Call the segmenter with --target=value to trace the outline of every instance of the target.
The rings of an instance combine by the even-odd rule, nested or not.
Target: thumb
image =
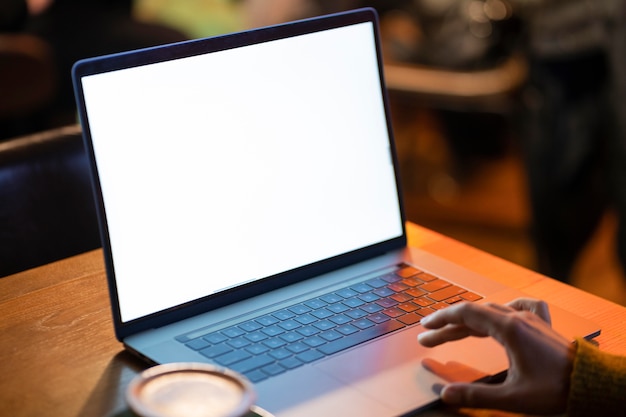
[[[444,386],[440,394],[443,402],[447,404],[460,407],[479,408],[493,408],[506,409],[507,405],[503,398],[501,386],[497,385],[492,385],[480,383],[454,383]]]

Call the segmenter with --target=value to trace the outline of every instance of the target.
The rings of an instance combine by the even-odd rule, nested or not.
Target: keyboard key
[[[470,301],[476,301],[482,299],[482,296],[479,295],[471,292],[466,292],[461,295],[461,297],[464,299]]]
[[[229,367],[237,372],[246,373],[251,371],[273,363],[276,360],[270,356],[266,354],[256,356],[237,362]]]
[[[406,290],[410,288],[410,287],[405,284],[404,284],[401,282],[398,282],[390,284],[386,287],[388,288],[395,292],[401,292]]]
[[[350,324],[347,324],[336,327],[336,331],[344,335],[349,335],[358,332],[358,328]]]
[[[406,302],[408,303],[403,303],[397,306],[400,309],[406,312],[412,312],[420,308],[419,306],[411,302]]]
[[[448,298],[459,295],[467,291],[460,287],[454,285],[450,285],[440,290],[431,293],[428,297],[436,301],[442,301]]]
[[[367,313],[361,309],[354,309],[356,310],[347,311],[346,310],[345,315],[351,317],[349,318],[356,319],[361,318],[367,316],[368,313]]]
[[[271,337],[284,333],[285,331],[284,329],[278,326],[274,325],[261,329],[261,333],[262,332],[268,336]]]
[[[226,353],[230,352],[234,349],[228,345],[224,343],[221,344],[217,345],[216,345],[200,350],[199,353],[208,358],[213,358]]]
[[[313,313],[310,314],[318,319],[324,319],[333,316],[335,313],[325,308],[321,308],[312,312]]]
[[[228,340],[228,337],[220,333],[216,332],[217,333],[211,333],[207,335],[206,335],[202,338],[214,345],[222,342]]]
[[[295,330],[299,333],[305,337],[308,337],[316,334],[320,332],[319,331],[318,329],[312,326],[306,326]]]
[[[370,292],[368,293],[362,294],[358,296],[359,299],[365,302],[372,302],[378,300],[380,297],[372,292]]]
[[[272,314],[276,319],[281,320],[286,320],[295,317],[295,314],[294,314],[287,310],[282,310]]]
[[[430,314],[434,313],[436,310],[429,307],[425,307],[415,311],[415,313],[423,317],[425,317]]]
[[[376,326],[374,326],[346,337],[328,343],[319,347],[318,349],[325,354],[329,355],[354,346],[364,342],[378,337],[404,327],[402,323],[393,320]]]
[[[390,320],[390,317],[380,312],[381,313],[376,313],[368,316],[368,319],[378,324],[385,322]]]
[[[404,293],[398,293],[388,297],[400,303],[402,303],[413,299],[414,298],[409,295]]]
[[[355,297],[356,298],[352,298],[344,300],[342,303],[349,307],[354,308],[358,307],[364,304],[365,304],[365,302]]]
[[[395,272],[397,273],[395,274],[403,278],[406,278],[414,276],[422,272],[416,268],[408,266],[407,266]]]
[[[366,283],[360,283],[350,287],[350,289],[351,289],[361,294],[366,293],[374,289]]]
[[[415,279],[416,278],[409,278],[401,280],[401,283],[408,286],[409,287],[415,287],[422,284],[423,282],[423,281]]]
[[[326,340],[318,336],[313,336],[304,340],[303,343],[304,343],[313,348],[317,347],[327,342]]]
[[[274,349],[285,345],[286,343],[285,341],[279,338],[273,338],[265,340],[262,343],[266,346],[271,349]]]
[[[269,351],[268,347],[262,344],[255,344],[249,346],[245,348],[245,350],[253,355],[258,355],[265,352]]]
[[[343,337],[341,334],[333,330],[323,332],[319,334],[320,337],[328,341],[332,341],[340,338]]]
[[[278,336],[285,341],[285,342],[290,343],[300,340],[303,336],[295,332],[289,332]]]
[[[407,290],[404,293],[409,295],[415,298],[417,298],[427,294],[426,292],[418,288],[411,288]]]
[[[411,301],[418,305],[422,307],[426,307],[431,305],[434,304],[434,301],[426,297],[420,297],[413,300]]]
[[[243,337],[237,337],[239,338],[232,339],[226,342],[227,344],[236,349],[244,347],[251,344],[251,342]]]
[[[346,299],[349,298],[357,296],[358,294],[357,292],[352,290],[348,288],[344,288],[336,292],[336,294]]]
[[[387,297],[395,293],[395,291],[393,291],[390,289],[386,287],[382,288],[380,288],[373,291],[376,294],[381,297]]]
[[[342,313],[350,309],[349,307],[344,304],[340,303],[336,303],[328,306],[327,309],[335,313],[336,314]]]
[[[234,338],[242,335],[246,332],[242,330],[237,327],[233,327],[222,330],[221,333],[229,338]]]
[[[394,273],[390,273],[380,277],[383,280],[389,283],[391,283],[399,281],[402,279],[401,277]]]
[[[313,299],[303,303],[307,306],[313,309],[318,309],[326,306],[328,304],[327,303],[320,299]]]
[[[278,319],[270,315],[266,315],[268,316],[264,316],[257,319],[256,320],[258,323],[264,326],[270,326],[274,324],[278,323]]]
[[[291,356],[292,356],[292,353],[284,348],[280,348],[267,353],[271,356],[277,360],[282,360]]]
[[[293,319],[303,325],[307,325],[315,322],[319,319],[313,315],[311,314],[315,314],[315,310],[310,314],[305,314],[301,316],[295,318]],[[334,313],[329,312],[328,316],[333,314]]]
[[[267,335],[260,331],[255,332],[251,333],[245,335],[244,337],[251,342],[258,342],[267,339],[268,337]]]
[[[291,357],[280,361],[279,364],[284,367],[288,369],[293,369],[298,367],[304,364],[305,363],[295,357]]]
[[[336,294],[331,294],[333,293],[325,295],[321,297],[320,298],[320,299],[329,304],[333,304],[341,301],[344,298]]]
[[[422,317],[417,314],[412,313],[401,316],[397,320],[407,325],[411,325],[416,323],[420,321]]]
[[[186,343],[186,347],[187,346],[194,350],[199,350],[207,347],[211,345],[209,342],[202,338],[198,338]]]
[[[349,323],[353,319],[346,315],[340,314],[330,318],[330,321],[338,325]]]
[[[296,358],[303,362],[308,363],[309,363],[322,358],[324,356],[321,352],[314,350],[310,350],[297,355],[296,354]]]
[[[241,350],[242,351],[235,351],[231,352],[218,356],[212,359],[221,365],[229,367],[234,364],[243,360],[247,359],[251,357],[251,355],[245,351]]]
[[[393,308],[383,310],[382,313],[392,318],[395,318],[405,314],[405,311],[402,310],[398,308],[393,307]]]
[[[446,304],[450,304],[449,305],[457,303],[463,301],[463,300],[464,299],[459,296],[454,296],[444,300]]]
[[[321,320],[321,321],[314,323],[313,326],[322,331],[328,330],[336,326],[336,324],[328,320]]]
[[[368,313],[374,313],[382,310],[384,308],[375,303],[371,303],[360,307],[360,309]]]
[[[385,281],[379,278],[374,278],[367,281],[365,282],[369,285],[374,288],[380,288],[385,287],[388,283]]]
[[[302,342],[297,342],[291,344],[284,349],[286,349],[290,352],[295,353],[300,353],[306,351],[304,350],[309,350],[309,346],[306,344]]]
[[[268,365],[261,368],[261,371],[270,376],[273,376],[278,375],[286,371],[286,368],[283,367],[277,363],[273,363],[273,364]]]
[[[254,321],[250,321],[237,326],[241,329],[247,332],[252,332],[258,330],[262,328],[262,326]]]
[[[299,315],[307,313],[311,311],[311,308],[306,306],[307,305],[300,304],[298,305],[297,305],[288,309],[288,310],[297,315]]]
[[[293,320],[290,319],[282,322],[277,325],[287,331],[295,329],[301,326],[297,321]]]
[[[428,282],[439,279],[439,278],[431,274],[425,272],[420,274],[415,278],[417,278],[423,281]]]
[[[260,370],[254,370],[252,371],[245,374],[245,375],[251,382],[255,383],[260,382],[266,379],[267,379],[268,375]]]
[[[390,298],[384,298],[379,300],[375,302],[377,304],[384,308],[389,308],[399,304],[398,302]]]
[[[352,324],[356,327],[360,329],[364,329],[375,325],[375,323],[365,318],[354,321]]]

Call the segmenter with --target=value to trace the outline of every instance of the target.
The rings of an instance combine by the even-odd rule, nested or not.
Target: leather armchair
[[[20,135],[33,133],[54,126],[61,126],[53,120],[55,116],[49,111],[51,103],[58,89],[57,75],[55,70],[53,54],[49,43],[37,36],[20,33],[0,33],[0,141]]]
[[[80,126],[69,126],[0,142],[0,277],[94,249],[101,246],[88,162],[83,145]]]

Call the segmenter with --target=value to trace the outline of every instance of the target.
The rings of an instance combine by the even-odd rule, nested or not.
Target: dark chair
[[[87,158],[83,145],[80,126],[69,126],[0,142],[0,277],[94,249],[101,246]]]
[[[19,135],[28,134],[42,130],[51,125],[46,112],[58,88],[54,64],[54,58],[49,44],[41,38],[28,34],[0,33],[0,141]]]

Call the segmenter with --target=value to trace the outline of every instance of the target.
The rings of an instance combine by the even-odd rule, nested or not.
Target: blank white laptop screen
[[[400,236],[402,223],[381,90],[372,23],[362,24],[191,57],[82,77],[82,85],[108,226],[122,321],[128,321],[246,283]]]

